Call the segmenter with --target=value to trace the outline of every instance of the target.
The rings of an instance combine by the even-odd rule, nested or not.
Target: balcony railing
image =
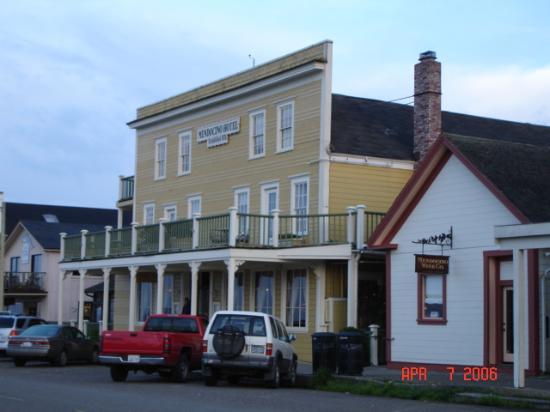
[[[133,199],[134,193],[134,176],[129,176],[127,177],[121,177],[120,180],[120,186],[119,201],[123,201]]]
[[[42,272],[5,272],[4,283],[4,289],[6,293],[46,293],[44,286],[46,273]]]
[[[357,249],[362,249],[385,214],[365,211],[363,205],[356,208],[348,208],[348,213],[336,214],[292,215],[281,215],[276,211],[269,215],[247,214],[237,213],[236,208],[230,208],[229,213],[167,222],[140,226],[135,224],[131,227],[116,229],[107,228],[102,232],[88,233],[84,231],[79,235],[68,235],[63,238],[64,261],[88,259],[111,258],[125,256],[233,247],[242,248],[286,248],[341,244],[350,244]]]

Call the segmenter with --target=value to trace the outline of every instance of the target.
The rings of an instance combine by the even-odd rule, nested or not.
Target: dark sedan
[[[97,363],[98,351],[98,347],[96,343],[88,338],[80,331],[73,327],[48,324],[34,326],[27,329],[18,336],[10,338],[7,349],[7,355],[13,358],[16,366],[24,366],[27,361],[34,360],[43,360],[59,366],[64,366],[70,361],[87,361],[93,363]]]

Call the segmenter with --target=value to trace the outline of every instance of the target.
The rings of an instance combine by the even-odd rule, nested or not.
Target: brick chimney
[[[415,159],[421,160],[441,133],[441,63],[436,60],[436,53],[432,51],[427,51],[420,54],[419,59],[420,62],[415,65],[414,72],[414,144],[413,152]]]

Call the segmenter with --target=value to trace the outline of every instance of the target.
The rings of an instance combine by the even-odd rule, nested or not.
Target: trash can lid
[[[337,334],[330,332],[317,332],[313,334],[312,333],[312,337],[316,338],[336,338],[337,336]]]

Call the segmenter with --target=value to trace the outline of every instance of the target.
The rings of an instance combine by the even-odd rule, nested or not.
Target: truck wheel
[[[178,383],[187,381],[189,376],[190,369],[189,362],[188,358],[186,354],[182,354],[178,362],[173,369],[171,374],[171,378],[173,382],[178,382]]]
[[[17,367],[22,367],[26,364],[26,360],[25,359],[21,359],[15,358],[14,361],[14,365]]]
[[[241,377],[242,376],[232,375],[227,378],[229,384],[234,385],[238,385],[240,381]]]
[[[112,366],[110,369],[110,374],[113,381],[118,382],[122,382],[126,380],[128,375],[128,369],[118,366]]]

